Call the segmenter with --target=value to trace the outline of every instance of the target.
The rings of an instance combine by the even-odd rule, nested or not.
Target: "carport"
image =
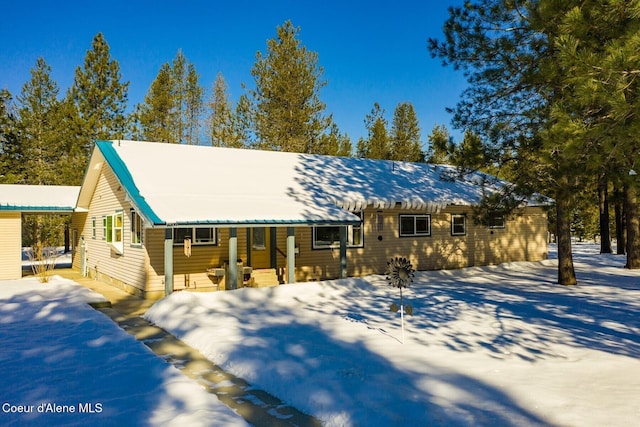
[[[18,279],[22,277],[22,214],[71,214],[75,209],[80,187],[74,186],[32,185],[9,184],[1,184],[0,189],[0,280]]]

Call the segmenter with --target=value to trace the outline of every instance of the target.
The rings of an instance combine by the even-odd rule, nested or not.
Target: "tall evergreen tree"
[[[209,135],[212,146],[223,147],[242,147],[244,143],[241,137],[237,132],[236,118],[234,112],[233,106],[230,100],[227,92],[228,88],[225,80],[220,72],[216,77],[212,90],[211,98],[208,106],[210,110],[209,121]]]
[[[316,154],[320,154],[337,156],[348,157],[352,156],[352,146],[351,141],[348,135],[341,133],[337,125],[332,121],[329,132],[321,136],[320,145],[315,151]]]
[[[555,40],[561,65],[565,71],[565,84],[573,88],[571,104],[582,111],[581,129],[587,142],[580,149],[587,158],[586,165],[590,172],[601,180],[593,180],[598,185],[603,205],[606,187],[605,177],[624,189],[624,205],[626,221],[627,268],[640,269],[640,224],[637,192],[639,185],[636,173],[640,158],[640,147],[637,136],[640,131],[640,58],[637,53],[640,49],[640,3],[633,1],[614,0],[609,2],[572,2],[572,6],[560,14],[560,34]]]
[[[19,111],[19,130],[23,172],[22,182],[39,185],[60,183],[60,175],[58,171],[63,153],[61,140],[58,132],[60,120],[59,103],[58,97],[59,88],[50,76],[51,69],[43,58],[38,58],[36,65],[31,71],[31,79],[23,86],[21,94],[18,98],[20,106]]]
[[[431,132],[428,136],[429,146],[425,156],[428,163],[441,164],[451,164],[452,162],[451,158],[455,149],[453,139],[445,125],[435,125]]]
[[[407,102],[397,104],[397,106],[395,110],[391,128],[390,159],[400,161],[418,162],[424,160],[424,155],[422,152],[420,140],[421,136],[421,132],[418,120],[413,105]]]
[[[120,68],[118,62],[110,57],[110,48],[101,32],[93,38],[91,50],[87,51],[83,66],[76,69],[74,81],[68,95],[74,101],[80,131],[78,141],[88,156],[91,151],[96,140],[103,139],[121,139],[125,136],[128,126],[126,112],[129,82],[121,82]],[[84,164],[77,166],[83,169],[88,158],[84,158]]]
[[[371,112],[365,116],[365,126],[367,130],[367,139],[362,138],[358,141],[357,150],[358,157],[362,157],[374,159],[389,159],[391,154],[390,149],[390,142],[387,130],[387,122],[384,117],[385,111],[376,101]]]
[[[287,21],[281,26],[277,27],[277,37],[267,41],[267,50],[265,54],[257,52],[256,61],[251,71],[256,84],[255,90],[251,91],[255,108],[254,115],[256,136],[260,147],[275,150],[299,152],[314,152],[322,135],[329,125],[329,120],[324,116],[325,104],[320,101],[319,91],[326,83],[322,78],[323,69],[319,66],[317,53],[308,50],[297,37],[301,29],[294,27],[291,21]]]
[[[20,182],[23,175],[22,155],[20,145],[18,140],[17,119],[12,95],[7,89],[0,89],[0,183],[16,183]]]
[[[558,237],[558,283],[566,285],[576,284],[576,280],[571,251],[570,216],[575,193],[584,169],[584,160],[576,149],[583,140],[567,120],[558,107],[560,101],[569,100],[571,95],[563,81],[565,70],[559,63],[554,42],[559,33],[558,20],[568,3],[541,0],[521,3],[498,0],[481,0],[450,9],[450,16],[445,25],[445,41],[430,40],[429,45],[432,54],[465,71],[470,85],[464,94],[464,98],[455,109],[454,122],[458,127],[470,129],[492,142],[493,146],[485,151],[500,155],[496,160],[499,164],[510,164],[521,188],[528,192],[535,188],[556,199],[556,233]]]
[[[136,107],[136,118],[142,134],[142,138],[146,140],[161,142],[177,142],[171,118],[172,116],[175,102],[173,96],[171,70],[169,64],[165,63],[161,67],[155,79],[152,83],[144,99],[144,102]]]
[[[172,62],[163,64],[145,96],[143,103],[136,106],[136,123],[144,139],[161,142],[199,144],[199,137],[200,121],[203,110],[203,100],[204,90],[199,83],[199,77],[193,65],[189,63],[183,53],[179,50]]]

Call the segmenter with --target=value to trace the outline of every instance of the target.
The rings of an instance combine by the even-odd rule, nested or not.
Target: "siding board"
[[[21,228],[22,224],[20,212],[2,212],[0,215],[0,236],[3,236],[0,240],[0,280],[7,280],[18,279],[22,277],[22,241]]]

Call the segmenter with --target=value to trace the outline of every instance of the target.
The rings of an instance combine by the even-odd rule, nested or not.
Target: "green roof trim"
[[[113,147],[114,142],[100,140],[95,143],[106,161],[107,162],[136,207],[140,210],[140,214],[149,220],[155,225],[164,225],[166,222],[159,218],[140,193],[127,167]]]

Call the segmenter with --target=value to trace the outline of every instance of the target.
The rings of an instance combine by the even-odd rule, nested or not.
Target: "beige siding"
[[[17,212],[0,212],[0,280],[18,279],[22,277],[21,261],[22,257],[21,248],[21,213]]]
[[[355,276],[384,273],[388,261],[396,256],[408,257],[417,270],[451,269],[477,265],[487,265],[510,261],[533,261],[547,258],[547,224],[545,212],[539,208],[527,208],[523,215],[514,217],[508,221],[504,229],[491,229],[473,224],[470,208],[452,206],[437,214],[431,214],[431,235],[418,237],[399,237],[399,218],[401,214],[422,214],[426,212],[410,211],[397,209],[382,211],[367,209],[364,213],[364,248],[348,248],[347,253],[348,276]],[[296,278],[301,281],[325,279],[339,277],[339,249],[312,249],[312,229],[299,227],[296,231],[296,241],[300,248],[300,253],[296,260]],[[462,236],[451,236],[451,214],[467,214],[466,234]],[[382,216],[382,229],[378,231],[378,215]]]
[[[145,247],[131,245],[131,204],[125,200],[125,192],[109,167],[104,166],[90,204],[88,213],[74,214],[72,222],[72,236],[73,228],[77,230],[78,241],[74,255],[73,268],[80,268],[81,263],[79,249],[83,239],[86,246],[86,254],[87,264],[90,275],[99,277],[131,292],[144,294],[148,292],[146,268],[148,258]],[[105,238],[103,226],[103,217],[112,215],[118,211],[123,211],[123,253],[119,254],[113,250]],[[95,218],[95,237],[93,231],[93,222]]]

